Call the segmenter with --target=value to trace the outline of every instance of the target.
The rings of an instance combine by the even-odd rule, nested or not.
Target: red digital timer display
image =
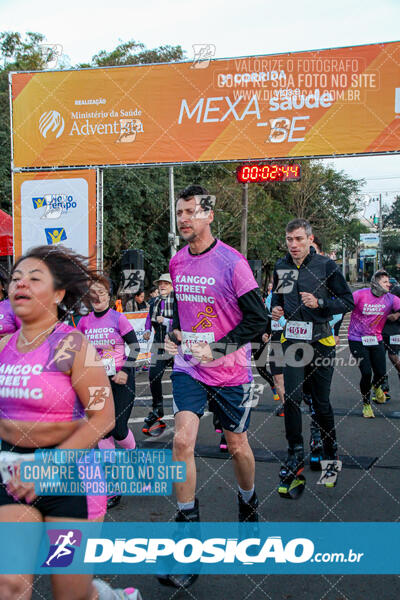
[[[252,182],[261,183],[263,182],[300,181],[301,177],[301,168],[299,164],[286,165],[269,163],[270,164],[255,164],[243,165],[237,168],[237,178],[238,182],[243,183]]]

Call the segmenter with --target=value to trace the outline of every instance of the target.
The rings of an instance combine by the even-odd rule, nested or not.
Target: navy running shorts
[[[174,415],[181,411],[189,411],[194,413],[200,418],[204,413],[208,400],[212,400],[212,409],[219,419],[223,429],[237,433],[242,433],[248,429],[251,409],[254,401],[254,386],[253,382],[235,386],[220,387],[207,385],[182,372],[172,372],[171,377],[173,388],[173,409]]]

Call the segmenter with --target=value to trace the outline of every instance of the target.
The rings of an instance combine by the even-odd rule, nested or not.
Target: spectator
[[[139,291],[134,295],[133,299],[128,300],[126,304],[126,311],[129,312],[135,312],[139,311],[148,310],[149,306],[149,305],[144,299],[144,291]]]

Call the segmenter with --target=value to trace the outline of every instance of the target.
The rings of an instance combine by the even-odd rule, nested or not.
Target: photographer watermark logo
[[[216,45],[208,43],[204,43],[202,44],[192,44],[194,54],[193,61],[191,68],[199,69],[203,69],[208,68],[211,58],[215,57],[216,51]]]

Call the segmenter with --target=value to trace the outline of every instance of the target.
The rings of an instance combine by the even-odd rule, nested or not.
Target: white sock
[[[117,600],[123,598],[118,591],[114,590],[104,581],[100,579],[96,578],[97,579],[93,579],[93,584],[96,589],[98,593],[98,600]]]
[[[240,493],[244,501],[244,502],[248,503],[253,495],[255,488],[254,484],[253,487],[249,490],[243,490],[239,485],[238,488]]]
[[[195,500],[192,500],[194,501],[183,503],[177,502],[179,511],[180,510],[190,510],[194,508],[195,504]]]

